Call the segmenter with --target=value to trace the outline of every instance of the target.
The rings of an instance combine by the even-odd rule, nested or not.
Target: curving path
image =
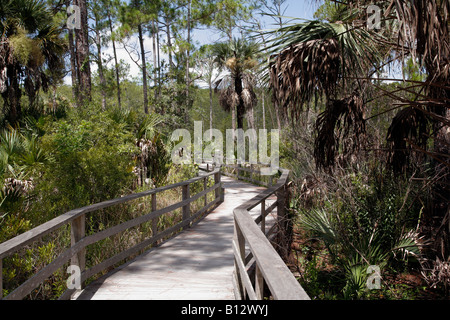
[[[174,238],[150,250],[87,286],[84,290],[73,298],[80,300],[183,300],[231,300],[235,299],[233,290],[232,275],[234,264],[232,241],[234,229],[233,222],[233,209],[256,195],[265,188],[222,176],[225,193],[224,202],[205,217],[199,223],[184,231]],[[270,228],[271,217],[267,216],[266,228]],[[269,207],[272,202],[269,198],[265,205]],[[272,215],[277,215],[275,209]]]

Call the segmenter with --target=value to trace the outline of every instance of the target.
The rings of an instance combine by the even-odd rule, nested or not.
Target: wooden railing
[[[261,167],[257,165],[221,164],[221,173],[242,180],[246,180],[254,183],[269,186],[264,191],[233,210],[235,230],[232,244],[234,253],[235,265],[233,276],[233,282],[236,299],[260,300],[266,298],[271,298],[279,300],[309,300],[310,298],[301,286],[278,253],[269,239],[283,239],[289,222],[285,212],[289,171],[284,169],[280,169],[281,176],[273,186],[273,176],[261,176]],[[266,217],[276,208],[278,217],[272,227],[266,231]],[[260,205],[260,213],[256,219],[252,218],[249,211]],[[266,208],[266,200],[271,196],[276,196],[276,200]],[[241,176],[239,172],[249,172],[248,176]],[[208,164],[208,168],[214,168],[214,164]],[[265,287],[271,292],[266,294]]]
[[[221,181],[220,169],[213,171],[186,181],[134,194],[69,211],[31,230],[0,244],[0,298],[2,298],[2,260],[58,229],[70,224],[71,240],[71,245],[55,259],[43,268],[33,276],[7,295],[4,299],[22,299],[28,295],[55,272],[69,262],[72,266],[77,266],[81,272],[81,284],[93,276],[135,254],[178,231],[187,228],[190,224],[217,204],[223,201],[223,189]],[[110,207],[148,196],[151,196],[151,212],[93,234],[86,236],[85,232],[86,218],[87,213]],[[110,258],[86,269],[86,247],[124,231],[150,221],[152,225],[152,232],[150,237]],[[180,187],[182,191],[182,201],[157,210],[157,193]],[[182,221],[162,231],[157,230],[157,219],[163,215],[171,212],[182,207]],[[190,185],[203,179],[203,191],[190,196]],[[191,215],[191,203],[204,196],[204,205],[195,213]],[[67,289],[59,299],[70,299],[76,289]],[[214,183],[211,187],[207,187],[208,177],[214,177]],[[207,202],[207,194],[214,192],[214,200]]]

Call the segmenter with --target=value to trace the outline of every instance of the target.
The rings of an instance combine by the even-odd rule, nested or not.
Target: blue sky
[[[313,19],[313,15],[319,5],[318,6],[317,1],[311,0],[287,0],[285,3],[284,8],[286,8],[285,15],[287,17],[299,18],[304,19]],[[195,30],[194,33],[194,38],[202,44],[211,43],[218,40],[218,33],[211,30]],[[265,22],[265,28],[270,29],[274,28],[273,24],[274,20],[270,17],[265,16],[260,18]]]

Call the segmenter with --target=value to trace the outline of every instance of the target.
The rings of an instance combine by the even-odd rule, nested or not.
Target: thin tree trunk
[[[6,91],[2,95],[8,99],[5,99],[8,109],[8,114],[7,118],[10,123],[13,124],[20,118],[21,114],[21,104],[20,106],[21,91],[19,85],[18,74],[18,70],[17,66],[7,68],[7,76],[10,80],[10,85],[6,85]]]
[[[169,17],[167,15],[166,17],[166,24],[167,42],[168,50],[169,64],[169,68],[172,68],[173,66],[172,49],[171,34],[170,27],[171,21]]]
[[[73,98],[76,102],[77,106],[79,106],[78,103],[78,80],[77,61],[76,63],[77,56],[75,51],[74,40],[73,32],[70,28],[68,32],[69,51],[70,53],[71,75],[72,83],[72,92]]]
[[[53,90],[52,99],[52,109],[53,113],[55,113],[57,108],[57,101],[56,103],[57,91],[56,93],[57,88],[56,86],[52,86],[52,92]]]
[[[242,94],[243,88],[241,76],[240,74],[237,74],[235,78],[235,91],[239,98],[239,102],[236,109],[237,123],[237,129],[243,129],[243,120],[245,112],[244,101],[243,103]]]
[[[266,129],[266,125],[265,110],[265,97],[264,90],[262,90],[261,98],[262,102],[262,117],[263,127],[264,131]]]
[[[97,58],[97,63],[100,82],[100,88],[102,99],[102,110],[105,111],[106,109],[106,82],[103,71],[102,55],[101,44],[101,40],[100,31],[98,27],[98,17],[96,16],[95,24],[96,26],[95,32],[96,34]]]
[[[89,56],[89,46],[87,16],[87,9],[86,0],[76,0],[76,5],[78,5],[80,9],[80,21],[81,19],[80,29],[75,29],[76,52],[77,56],[77,67],[79,74],[79,99],[80,105],[86,102],[91,100],[91,76]]]
[[[77,66],[77,61],[76,63],[77,56],[75,51],[74,40],[74,34],[73,30],[69,28],[68,31],[68,47],[70,55],[71,74],[72,88],[72,96],[78,107],[78,78],[77,74],[78,74],[76,66]],[[72,4],[70,0],[66,0],[66,7],[68,7]]]
[[[209,90],[210,108],[210,113],[209,117],[210,123],[210,130],[211,130],[210,134],[210,138],[212,141],[213,133],[212,135],[213,123],[213,91],[211,79],[209,81]]]
[[[153,65],[154,73],[153,78],[154,94],[155,100],[156,102],[158,95],[157,88],[157,74],[158,70],[157,55],[157,43],[156,45],[157,38],[155,25],[155,21],[153,19],[152,21],[152,35],[153,55]]]
[[[185,119],[186,124],[188,121],[188,110],[190,103],[190,75],[189,71],[190,65],[190,55],[191,33],[191,0],[190,0],[188,4],[187,26],[187,32],[188,30],[187,39],[187,44],[186,65],[186,102]]]
[[[120,82],[119,71],[119,67],[116,49],[115,42],[113,38],[112,39],[113,32],[112,21],[110,13],[108,12],[109,26],[111,34],[111,39],[113,48],[113,52],[115,64],[115,72],[117,89],[118,107],[120,110],[121,108],[121,95]]]
[[[278,102],[275,102],[275,110],[277,121],[278,128],[281,132],[281,121],[279,109]]]
[[[157,29],[156,27],[157,34],[156,32],[157,46],[157,54],[158,80],[158,96],[162,95],[161,94],[161,66],[160,49],[160,45],[159,34],[160,28],[159,30],[159,26],[157,23]]]
[[[248,127],[252,129],[255,129],[255,118],[254,109],[252,106],[251,108],[247,110],[246,115],[247,113],[248,123]]]
[[[271,121],[272,128],[275,128],[275,122],[273,114],[273,105],[269,105],[268,110],[269,108],[269,113]]]
[[[139,40],[141,52],[142,69],[143,79],[143,87],[144,107],[144,111],[147,115],[149,113],[148,106],[148,102],[147,81],[147,75],[146,66],[145,51],[143,39],[142,25],[140,23],[138,26]]]

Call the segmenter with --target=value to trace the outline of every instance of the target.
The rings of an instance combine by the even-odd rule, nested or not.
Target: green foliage
[[[375,168],[369,175],[361,171],[357,174],[340,175],[337,179],[338,185],[334,193],[329,193],[327,199],[311,209],[301,210],[298,218],[299,224],[314,239],[321,240],[331,258],[331,262],[341,270],[345,280],[345,285],[340,293],[344,299],[357,299],[365,297],[369,294],[366,284],[368,278],[367,267],[373,265],[378,266],[383,272],[387,267],[402,269],[409,260],[413,264],[420,253],[418,239],[414,231],[416,226],[420,209],[414,202],[410,194],[412,186],[405,182]]]
[[[127,188],[131,187],[133,162],[132,156],[136,151],[131,134],[124,129],[125,123],[117,123],[105,115],[100,113],[91,116],[91,118],[77,121],[73,119],[58,121],[43,138],[43,148],[52,154],[52,163],[44,170],[41,178],[36,187],[38,193],[48,195],[41,199],[39,207],[48,212],[58,214],[71,209],[117,197]]]

